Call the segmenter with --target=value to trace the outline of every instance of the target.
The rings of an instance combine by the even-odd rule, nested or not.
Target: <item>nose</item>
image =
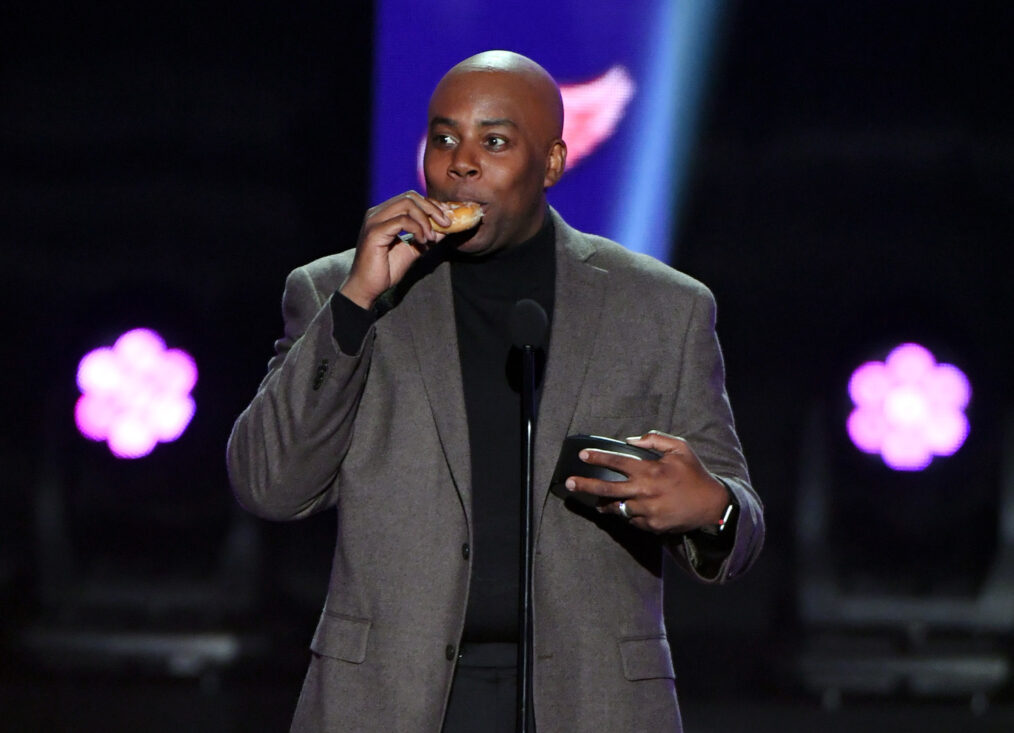
[[[460,178],[476,178],[479,174],[479,167],[474,155],[469,150],[466,145],[460,145],[455,149],[449,166],[448,173],[451,177]]]

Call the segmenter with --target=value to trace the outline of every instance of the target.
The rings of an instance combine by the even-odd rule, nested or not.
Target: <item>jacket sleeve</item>
[[[739,507],[734,540],[729,548],[717,551],[702,541],[693,540],[694,533],[675,538],[668,544],[677,562],[702,582],[724,582],[745,573],[755,560],[763,545],[765,528],[762,503],[751,485],[746,463],[735,428],[731,406],[726,392],[724,364],[715,328],[716,308],[713,295],[703,286],[695,300],[681,351],[680,381],[674,404],[672,421],[708,470],[725,485]]]
[[[248,510],[265,519],[286,520],[303,518],[334,504],[338,496],[338,470],[349,448],[358,406],[365,388],[373,347],[375,327],[370,327],[357,354],[343,354],[334,337],[333,294],[318,288],[306,268],[299,268],[288,276],[283,297],[284,336],[277,341],[267,374],[252,401],[235,422],[227,446],[228,473],[235,497]]]

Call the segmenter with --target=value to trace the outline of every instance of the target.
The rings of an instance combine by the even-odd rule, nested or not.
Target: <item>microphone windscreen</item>
[[[513,344],[520,349],[529,346],[533,348],[539,348],[544,346],[548,330],[548,317],[542,306],[532,299],[522,299],[515,304],[510,321],[511,335]]]

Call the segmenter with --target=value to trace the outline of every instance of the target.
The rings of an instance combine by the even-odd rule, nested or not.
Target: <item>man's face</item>
[[[554,114],[521,75],[498,71],[470,71],[445,77],[434,92],[429,106],[429,127],[424,156],[424,169],[428,195],[438,200],[475,201],[483,205],[484,217],[478,228],[461,236],[468,237],[457,247],[460,251],[476,254],[486,254],[528,239],[539,230],[545,215],[544,189],[554,183],[559,175],[551,170],[550,152],[553,148]]]

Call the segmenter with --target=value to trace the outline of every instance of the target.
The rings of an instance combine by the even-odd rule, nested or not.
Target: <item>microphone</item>
[[[520,349],[527,347],[534,349],[542,348],[545,344],[548,327],[548,317],[542,306],[533,299],[522,299],[515,304],[510,320],[510,330],[513,344]]]

